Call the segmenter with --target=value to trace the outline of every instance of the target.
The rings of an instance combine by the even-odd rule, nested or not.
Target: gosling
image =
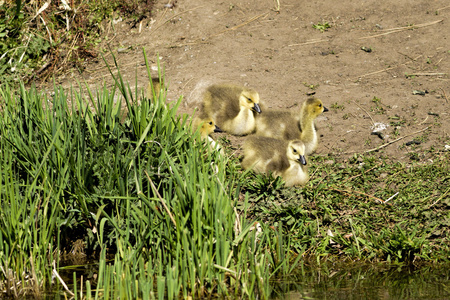
[[[319,98],[309,98],[302,104],[299,115],[290,111],[269,111],[260,116],[256,120],[256,135],[283,139],[287,140],[300,139],[305,145],[305,155],[309,155],[316,150],[318,143],[318,137],[314,123],[315,119],[322,113],[328,111]]]
[[[280,176],[284,179],[286,186],[304,185],[309,179],[307,164],[305,156],[305,146],[303,142],[299,140],[293,140],[289,141],[276,139],[268,137],[256,136],[249,136],[243,144],[244,156],[242,163],[243,169],[252,169],[256,172],[261,173],[267,173],[272,172],[274,176]]]
[[[254,132],[256,124],[255,117],[256,113],[261,114],[259,94],[255,90],[244,87],[231,84],[216,84],[207,88],[203,97],[203,109],[204,113],[211,117],[214,121],[221,129],[234,135],[245,135]]]
[[[209,135],[214,132],[222,132],[222,131],[215,123],[212,119],[204,116],[200,116],[202,117],[197,117],[193,119],[192,129],[194,133],[198,130],[199,130],[201,139],[208,142],[211,147],[209,147],[213,150],[218,150],[222,153],[224,152],[223,151],[220,146],[220,145],[215,142]]]

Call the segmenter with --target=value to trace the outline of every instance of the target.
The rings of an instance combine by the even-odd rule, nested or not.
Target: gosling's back
[[[255,122],[254,113],[260,113],[261,111],[259,107],[259,94],[252,89],[232,84],[216,84],[207,88],[203,96],[203,104],[202,109],[205,114],[211,117],[220,128],[229,133],[237,135],[244,135],[253,132],[255,127]]]
[[[286,186],[303,185],[309,180],[308,171],[306,165],[306,159],[304,155],[305,147],[303,143],[299,140],[286,141],[267,137],[257,136],[251,136],[244,142],[244,158],[242,162],[243,169],[252,169],[257,172],[266,174],[272,172],[276,176],[280,176],[285,180]]]
[[[289,140],[295,139],[299,139],[304,142],[306,149],[306,155],[308,155],[316,149],[318,144],[318,138],[314,122],[317,117],[323,112],[328,111],[320,99],[311,97],[306,100],[302,105],[299,112],[287,111],[267,111],[256,119],[256,134],[258,135]]]
[[[275,173],[281,172],[289,167],[289,162],[285,154],[288,143],[287,141],[278,139],[260,136],[249,136],[245,141],[243,145],[244,154],[244,158],[242,162],[243,169],[252,169],[259,173],[267,173],[271,171]]]
[[[301,135],[301,130],[300,125],[299,114],[289,111],[268,111],[266,110],[264,114],[259,115],[256,119],[256,128],[255,135],[288,140],[300,139]]]

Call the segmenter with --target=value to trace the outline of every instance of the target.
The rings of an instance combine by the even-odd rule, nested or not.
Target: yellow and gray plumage
[[[262,112],[259,105],[260,101],[258,92],[252,89],[232,84],[216,84],[208,87],[203,96],[203,112],[212,118],[217,125],[223,130],[234,135],[245,135],[251,133],[255,130],[255,114]]]
[[[198,130],[199,130],[200,135],[201,139],[208,142],[210,146],[211,150],[219,150],[223,155],[223,151],[219,144],[213,139],[209,136],[214,132],[222,132],[222,131],[215,123],[212,119],[212,118],[202,115],[203,116],[195,117],[192,123],[192,129],[194,133]]]
[[[305,146],[303,142],[299,140],[293,140],[289,141],[260,136],[251,136],[246,139],[243,146],[244,152],[244,158],[242,162],[243,169],[251,169],[259,173],[263,173],[267,174],[272,172],[274,176],[281,176],[286,183],[286,186],[303,185],[309,180],[307,165],[305,154]]]
[[[321,100],[317,98],[308,98],[302,105],[299,113],[288,111],[267,111],[256,119],[256,135],[282,139],[287,140],[300,139],[305,145],[305,149],[306,156],[310,154],[317,148],[318,142],[318,137],[315,126],[314,121],[321,113],[328,110],[323,104]]]

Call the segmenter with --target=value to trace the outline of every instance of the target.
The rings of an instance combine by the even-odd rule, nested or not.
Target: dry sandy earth
[[[315,92],[330,110],[316,121],[322,137],[317,154],[338,154],[345,158],[380,146],[389,142],[393,143],[375,153],[395,160],[408,161],[412,158],[428,162],[427,150],[442,151],[450,144],[450,1],[422,0],[373,1],[359,0],[332,1],[264,0],[242,1],[178,0],[173,8],[165,8],[166,0],[156,2],[153,20],[144,20],[141,28],[131,28],[124,21],[115,25],[116,35],[110,44],[115,51],[125,79],[134,84],[137,71],[139,87],[146,87],[148,80],[142,52],[143,47],[154,66],[158,53],[168,82],[168,101],[174,101],[183,96],[180,112],[192,113],[198,104],[201,93],[208,84],[223,81],[239,83],[256,89],[269,109],[297,109],[308,93]],[[111,78],[101,59],[90,63],[83,76],[89,84],[98,85],[103,81],[111,85]],[[381,132],[383,137],[371,134],[374,122],[389,125]],[[319,23],[332,25],[325,33],[312,27]],[[237,149],[244,138],[228,137]],[[67,75],[63,83],[72,83],[74,75]],[[116,49],[128,47],[128,51],[118,53]],[[362,46],[373,51],[363,51]],[[413,91],[426,93],[421,96]]]

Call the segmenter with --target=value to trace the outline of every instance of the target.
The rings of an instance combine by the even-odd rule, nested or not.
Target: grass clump
[[[328,22],[323,22],[325,23],[321,23],[313,24],[312,27],[322,32],[322,33],[332,27]]]
[[[238,212],[235,208],[239,193],[240,174],[229,171],[234,165],[218,152],[213,152],[201,141],[198,133],[193,135],[189,118],[175,114],[181,99],[171,107],[166,104],[164,90],[154,102],[144,100],[138,92],[132,93],[130,87],[123,82],[119,73],[114,90],[87,91],[87,99],[73,90],[68,94],[56,87],[51,99],[33,89],[27,90],[22,86],[18,92],[6,88],[1,90],[0,144],[1,148],[0,197],[1,201],[0,226],[0,290],[16,298],[31,294],[39,296],[45,288],[60,283],[53,275],[64,269],[59,267],[65,251],[69,252],[78,240],[84,240],[84,254],[99,258],[98,278],[84,282],[86,297],[137,299],[217,296],[268,297],[271,288],[267,284],[271,270],[284,262],[285,251],[280,245],[277,253],[267,257],[267,247],[275,236],[261,224],[256,225],[245,217],[245,211]],[[125,120],[121,102],[126,103],[127,116]]]
[[[98,56],[98,49],[94,49],[102,42],[105,30],[111,31],[112,26],[112,18],[117,17],[116,12],[120,12],[123,17],[130,18],[134,23],[150,16],[153,1],[136,1],[132,0],[118,1],[104,1],[100,0],[88,1],[75,0],[58,2],[41,0],[35,1],[7,0],[0,3],[0,75],[3,83],[18,87],[20,81],[26,82],[36,79],[47,79],[51,76],[73,67],[83,71],[83,61]]]

